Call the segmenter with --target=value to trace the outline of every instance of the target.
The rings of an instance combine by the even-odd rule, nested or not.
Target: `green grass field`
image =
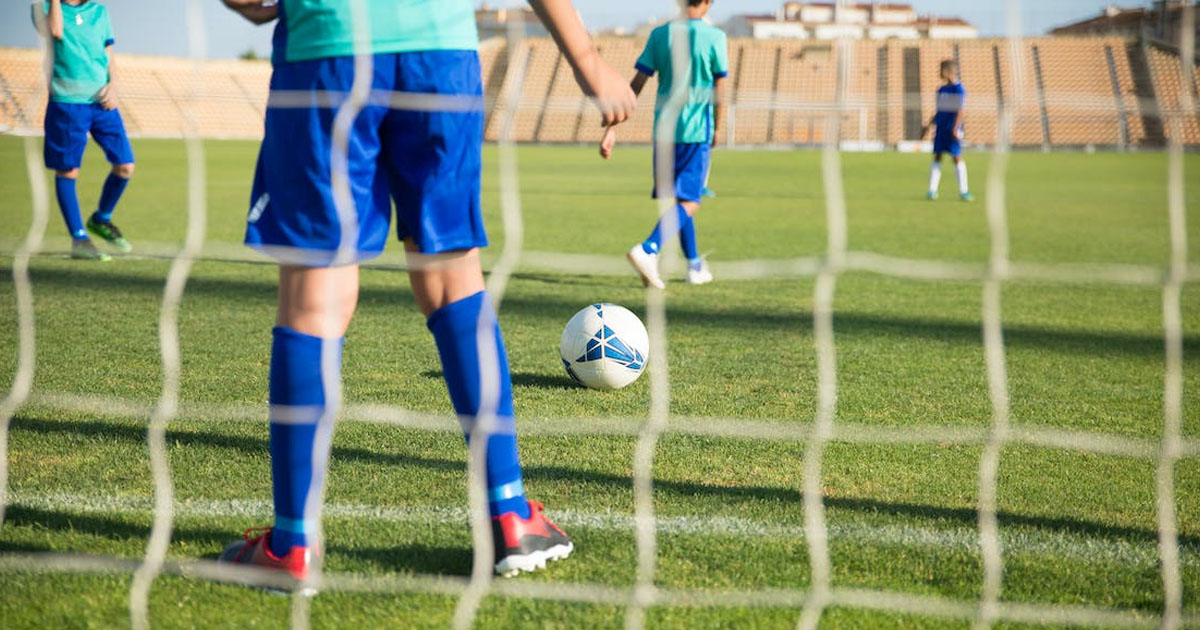
[[[0,552],[68,552],[140,558],[150,529],[152,493],[143,417],[57,408],[44,399],[49,394],[94,394],[151,405],[160,391],[157,315],[169,260],[147,256],[91,265],[65,259],[65,233],[54,211],[44,254],[32,262],[39,336],[34,401],[19,410],[11,428],[12,496],[0,537]],[[183,401],[262,407],[258,422],[183,415],[169,427],[170,456],[180,508],[170,552],[173,559],[212,558],[243,529],[271,520],[266,412],[267,366],[275,297],[274,268],[239,250],[256,147],[247,142],[208,142],[207,153],[208,259],[196,264],[182,307]],[[1003,451],[999,487],[1006,601],[1119,608],[1154,617],[1164,602],[1155,544],[1154,461],[1012,445]],[[1164,367],[1160,290],[1127,286],[1019,282],[1005,286],[1003,305],[1013,422],[1155,440],[1161,435]],[[975,600],[983,578],[975,526],[980,446],[832,444],[825,453],[824,485],[835,585]],[[670,435],[662,439],[654,469],[660,529],[659,586],[689,589],[805,589],[810,579],[801,505],[803,443]],[[835,315],[840,391],[837,420],[872,425],[986,427],[991,420],[981,330],[979,283],[907,280],[850,272],[839,280]],[[669,286],[668,310],[673,423],[699,416],[809,424],[817,409],[811,279],[720,281],[704,287]],[[328,570],[364,575],[467,575],[472,565],[465,515],[465,452],[460,435],[346,422],[336,432],[328,498]],[[1166,157],[1156,154],[1015,154],[1007,185],[1014,261],[1165,265],[1168,257]],[[573,558],[522,580],[628,586],[635,580],[631,436],[534,434],[521,439],[528,489],[578,541]],[[512,361],[518,412],[529,426],[566,420],[580,428],[611,416],[635,426],[648,414],[648,379],[619,392],[598,393],[571,386],[555,354],[562,326],[577,309],[596,301],[617,302],[644,314],[644,293],[632,275],[573,275],[536,267],[515,276],[501,312]],[[587,148],[522,147],[518,152],[528,250],[618,256],[650,229],[656,209],[647,198],[649,150],[630,147],[605,165]],[[717,155],[711,186],[720,194],[698,217],[700,245],[717,262],[820,256],[826,243],[820,154],[813,152],[722,152]],[[989,256],[984,204],[988,154],[968,154],[979,204],[923,201],[927,158],[894,154],[844,155],[851,249],[911,258],[982,262]],[[450,416],[434,347],[391,253],[364,275],[361,305],[348,337],[344,372],[349,402],[391,405]],[[0,573],[0,628],[127,628],[128,575]],[[161,255],[180,245],[186,220],[186,161],[182,142],[145,140],[135,143],[140,168],[116,219],[134,244]],[[245,588],[165,575],[151,593],[154,628],[283,628],[289,623],[288,599]],[[21,139],[0,137],[0,246],[0,384],[12,382],[17,337],[10,253],[27,228],[30,199]],[[456,600],[447,596],[328,593],[313,600],[314,624],[320,628],[436,628],[448,625]],[[489,597],[477,627],[618,628],[624,622],[621,608]],[[1200,459],[1181,461],[1176,480],[1186,612],[1200,615]],[[798,609],[654,608],[648,618],[654,628],[792,628]],[[1185,292],[1185,435],[1200,439],[1200,291]],[[967,628],[967,622],[832,607],[822,628]],[[1189,240],[1200,244],[1200,158],[1187,157]],[[495,151],[489,147],[484,199],[496,246],[501,243]],[[106,168],[93,147],[80,180],[83,207],[94,205]]]

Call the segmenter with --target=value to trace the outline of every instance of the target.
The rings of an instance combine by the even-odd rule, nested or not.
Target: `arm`
[[[607,124],[607,128],[600,144],[600,154],[603,159],[607,160],[611,158],[616,141],[616,127],[618,123]],[[636,98],[641,93],[650,77],[639,71],[631,82],[629,86]]]
[[[723,121],[726,116],[726,77],[715,78],[714,87],[714,115],[713,136],[712,145],[715,147],[718,143]]]
[[[278,17],[278,2],[269,2],[265,0],[222,0],[227,7],[251,22],[258,25],[269,23]]]
[[[99,91],[98,96],[100,105],[106,110],[112,110],[117,108],[117,90],[115,86],[115,64],[113,50],[113,46],[111,45],[105,47],[108,57],[108,69],[109,79],[107,84]]]
[[[614,69],[603,60],[594,46],[570,0],[529,0],[530,5],[551,34],[573,69],[577,82],[586,94],[593,97],[603,115],[605,125],[623,122],[629,118],[636,105],[636,99],[631,89]]]
[[[57,40],[62,40],[64,36],[64,21],[61,0],[50,0],[50,6],[47,15],[47,25],[50,36]]]

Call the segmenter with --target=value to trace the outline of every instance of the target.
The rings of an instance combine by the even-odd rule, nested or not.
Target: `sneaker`
[[[89,260],[104,262],[111,260],[110,256],[98,250],[92,242],[86,238],[81,239],[74,239],[72,243],[70,256],[72,259]]]
[[[123,253],[128,253],[132,251],[132,245],[128,240],[124,238],[117,226],[110,221],[104,221],[96,219],[94,214],[88,221],[86,226],[88,231],[102,239],[119,251]]]
[[[645,286],[652,286],[659,289],[665,289],[665,284],[661,278],[658,269],[658,255],[646,253],[641,244],[637,244],[628,252],[627,257],[629,261],[640,275]]]
[[[690,284],[695,285],[702,285],[712,282],[714,278],[706,261],[702,261],[699,268],[694,268],[689,265],[686,277],[686,281]]]
[[[927,193],[926,198],[927,200],[934,201],[938,199],[939,195],[937,192],[932,192],[932,191]]]
[[[567,535],[544,515],[544,507],[541,503],[529,501],[530,518],[524,521],[515,513],[507,513],[492,519],[493,540],[496,554],[495,573],[504,577],[513,577],[522,572],[533,572],[546,567],[548,561],[556,561],[566,558],[572,553],[574,545]]]
[[[964,202],[973,202],[975,199],[971,193],[967,192],[968,193],[960,193],[960,200]]]
[[[286,556],[281,558],[273,554],[269,547],[271,527],[249,529],[245,531],[243,540],[236,541],[228,545],[219,557],[218,562],[233,564],[248,565],[283,571],[298,583],[307,579],[311,562],[311,553],[308,547],[292,547]]]

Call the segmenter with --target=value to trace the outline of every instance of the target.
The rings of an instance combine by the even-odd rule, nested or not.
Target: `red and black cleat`
[[[298,584],[308,578],[311,561],[311,553],[308,547],[292,547],[285,556],[279,557],[272,553],[269,547],[271,527],[249,529],[245,531],[243,540],[236,541],[227,546],[219,557],[218,562],[252,566],[284,572]]]
[[[530,518],[524,520],[514,513],[508,513],[492,519],[493,538],[496,556],[495,573],[504,577],[512,577],[522,572],[531,572],[545,568],[548,562],[564,559],[572,553],[574,546],[567,534],[544,515],[544,507],[541,503],[529,501]]]

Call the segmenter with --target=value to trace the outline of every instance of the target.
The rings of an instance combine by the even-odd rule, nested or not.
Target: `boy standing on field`
[[[121,253],[127,253],[133,249],[112,220],[112,215],[134,171],[134,156],[118,108],[113,73],[113,31],[107,7],[91,0],[49,0],[33,3],[32,20],[54,55],[45,120],[44,162],[47,168],[56,170],[55,189],[60,210],[72,239],[71,258],[105,261],[110,259],[89,240],[88,232],[100,237]],[[103,187],[98,205],[84,226],[76,189],[76,184],[89,133],[104,151],[112,169]]]
[[[933,151],[934,156],[931,168],[929,188],[927,199],[937,200],[941,178],[941,162],[943,154],[949,153],[954,161],[959,188],[960,200],[967,202],[975,200],[969,191],[966,163],[962,156],[962,148],[961,144],[964,134],[962,120],[966,91],[958,77],[958,64],[952,60],[944,60],[940,67],[940,75],[944,83],[938,90],[937,97],[936,114],[922,130],[922,139],[927,135],[931,127],[936,128]]]
[[[474,8],[471,0],[224,0],[225,4],[255,23],[276,21],[271,92],[312,93],[310,104],[300,107],[269,106],[247,222],[246,243],[279,261],[279,302],[269,369],[270,450],[275,512],[273,525],[247,534],[226,548],[220,561],[278,570],[302,582],[311,570],[317,500],[328,463],[333,417],[325,392],[339,380],[343,341],[358,300],[359,263],[380,255],[388,238],[395,203],[396,233],[408,253],[412,291],[437,346],[451,403],[467,428],[482,414],[493,416],[501,428],[487,438],[485,462],[497,574],[509,576],[546,567],[546,562],[565,558],[575,549],[571,539],[545,516],[542,504],[527,499],[518,454],[511,380],[503,339],[483,278],[479,250],[487,245],[480,204],[483,129],[483,95]],[[585,93],[595,97],[610,125],[626,120],[637,102],[623,79],[599,57],[570,0],[531,0],[531,5],[554,36]],[[356,75],[356,53],[371,53],[370,88],[374,94],[409,93],[449,102],[445,108],[393,109],[388,99],[372,96],[357,110],[351,97]],[[333,140],[342,121],[348,123],[350,137],[343,152]],[[368,37],[356,38],[356,24],[369,23]],[[344,201],[338,196],[339,172],[345,178]],[[367,15],[352,15],[357,6]]]
[[[704,284],[714,280],[707,264],[699,255],[693,216],[699,209],[706,190],[712,149],[716,143],[722,118],[724,84],[728,74],[727,39],[725,33],[705,21],[713,0],[682,0],[685,22],[668,22],[652,31],[644,51],[636,63],[637,73],[630,85],[634,92],[639,94],[649,79],[657,73],[659,77],[656,106],[655,137],[657,150],[658,121],[670,99],[676,82],[687,82],[687,97],[680,110],[673,140],[676,217],[675,224],[683,251],[688,260],[687,283]],[[626,256],[646,285],[665,289],[658,267],[658,256],[663,240],[674,235],[664,233],[664,221],[660,220],[648,238],[630,250]],[[679,76],[673,67],[673,40],[687,37],[690,60],[690,76]],[[615,126],[610,126],[601,142],[600,153],[605,160],[610,158],[616,142]],[[656,173],[655,198],[658,194],[658,181]]]

